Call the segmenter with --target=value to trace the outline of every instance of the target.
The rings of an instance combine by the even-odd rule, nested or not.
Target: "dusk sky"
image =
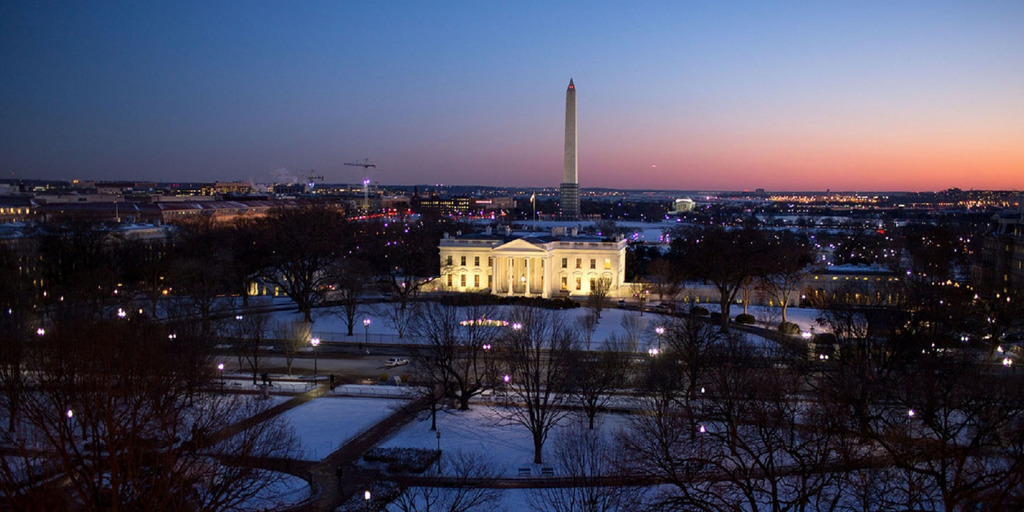
[[[372,179],[383,184],[454,184],[556,186],[561,182],[565,88],[572,77],[578,92],[580,187],[722,190],[859,190],[1024,189],[1024,2],[820,2],[422,2],[349,1],[49,2],[32,0],[0,3],[0,176],[25,178],[184,181],[245,180],[274,183],[276,174],[307,175],[311,169],[331,182],[359,182],[363,170],[341,164],[367,158],[379,165]]]

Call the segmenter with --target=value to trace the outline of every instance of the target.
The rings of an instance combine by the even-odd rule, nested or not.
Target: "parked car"
[[[672,304],[665,302],[660,302],[662,303],[657,303],[650,306],[648,308],[649,311],[660,313],[665,313],[669,314],[673,313],[675,308]]]
[[[389,358],[383,365],[388,368],[406,365],[409,363],[408,359],[400,358]]]

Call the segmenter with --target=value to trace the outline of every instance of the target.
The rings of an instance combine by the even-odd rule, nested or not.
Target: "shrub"
[[[379,378],[379,381],[383,383],[388,381],[389,377],[388,374],[384,373],[382,373]]]
[[[382,462],[387,463],[387,470],[392,473],[408,472],[415,473],[421,473],[438,459],[441,453],[433,450],[406,448],[373,448],[364,454],[364,459],[369,462]]]
[[[709,310],[702,306],[695,306],[691,308],[691,314],[699,316],[709,316]]]
[[[735,322],[739,324],[755,324],[755,316],[748,314],[740,314],[735,317]]]
[[[781,322],[778,327],[779,332],[790,335],[795,335],[800,333],[800,329],[798,324],[791,322]]]

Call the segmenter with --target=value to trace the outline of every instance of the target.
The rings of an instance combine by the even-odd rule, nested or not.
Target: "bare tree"
[[[185,369],[175,341],[162,327],[139,318],[55,325],[37,340],[41,350],[33,354],[32,367],[39,386],[25,406],[26,429],[14,442],[29,470],[21,472],[22,479],[8,479],[19,472],[9,471],[12,460],[4,457],[0,480],[4,498],[11,509],[210,510],[232,510],[284,475],[261,471],[242,461],[257,457],[294,457],[296,444],[293,435],[277,421],[265,422],[237,434],[220,443],[208,442],[210,436],[263,407],[243,396],[207,396],[192,406],[181,385]],[[48,487],[49,478],[34,478],[38,469],[62,476],[65,484],[57,494]]]
[[[496,479],[501,475],[488,460],[478,455],[457,451],[452,454],[447,454],[439,459],[435,468],[435,474],[454,480],[459,484],[443,487],[418,486],[406,488],[404,492],[390,504],[396,510],[402,512],[430,512],[434,511],[455,512],[466,512],[492,510],[498,503],[502,495],[501,490],[484,486],[478,486],[476,482]]]
[[[685,274],[691,278],[704,280],[711,283],[718,291],[721,317],[720,324],[721,331],[728,331],[730,316],[730,308],[737,295],[749,280],[760,273],[760,267],[763,263],[759,255],[767,245],[763,233],[752,228],[736,229],[731,230],[719,227],[709,227],[686,236],[680,236],[673,239],[672,248],[675,260],[682,266]]]
[[[577,316],[577,324],[579,336],[584,342],[586,350],[590,350],[594,332],[599,322],[599,317],[593,311],[589,311],[581,316]]]
[[[787,312],[791,296],[797,292],[807,273],[806,269],[812,260],[812,255],[808,244],[803,240],[792,236],[776,234],[775,238],[769,239],[769,249],[763,256],[765,263],[764,270],[758,278],[758,287],[776,303],[781,311],[781,322],[787,322]]]
[[[331,297],[341,305],[341,317],[346,325],[348,336],[352,336],[354,327],[359,315],[359,311],[362,297],[368,288],[372,271],[369,265],[359,259],[347,258],[340,261],[331,269],[334,292]]]
[[[612,393],[623,387],[626,383],[630,366],[630,354],[627,347],[621,344],[604,344],[600,350],[595,351],[574,349],[567,354],[566,363],[566,370],[569,379],[568,384],[570,392],[574,399],[579,402],[589,423],[589,428],[593,430],[596,416],[612,397]]]
[[[628,350],[635,351],[638,349],[641,337],[645,330],[648,323],[643,317],[628,315],[623,315],[620,321],[620,325],[623,329],[625,333],[625,337],[624,341]]]
[[[423,304],[414,328],[417,337],[429,346],[420,358],[425,364],[424,369],[431,383],[442,387],[445,396],[459,401],[459,410],[469,410],[469,399],[484,391],[493,377],[485,356],[492,348],[497,338],[499,329],[505,328],[503,324],[493,318],[494,308],[479,301],[461,309],[450,302],[439,301]]]
[[[403,339],[408,332],[411,326],[415,324],[418,317],[419,311],[415,302],[407,305],[399,301],[393,301],[388,303],[384,313],[397,334],[399,339]]]
[[[325,205],[310,205],[300,209],[292,208],[277,209],[263,221],[265,250],[271,256],[269,266],[265,268],[263,277],[278,287],[294,301],[307,322],[312,322],[311,309],[320,299],[331,283],[332,277],[330,269],[339,259],[344,248],[338,241],[347,241],[345,220],[340,211]]]
[[[275,337],[281,344],[282,351],[285,358],[288,374],[291,375],[293,362],[296,356],[304,349],[310,346],[312,325],[300,319],[289,322],[278,322],[274,329]]]
[[[604,279],[598,278],[593,281],[593,285],[588,293],[586,304],[589,309],[594,313],[599,321],[609,291],[610,283]]]
[[[557,475],[569,478],[569,485],[562,487],[542,488],[530,496],[529,504],[536,512],[615,512],[636,510],[638,504],[642,501],[643,491],[639,488],[627,485],[604,486],[599,484],[598,478],[612,475],[621,457],[601,434],[574,423],[556,437],[553,452]]]
[[[569,352],[574,343],[573,333],[554,319],[551,313],[534,309],[520,308],[512,313],[512,328],[500,342],[502,361],[511,382],[508,390],[512,399],[507,408],[498,409],[505,421],[526,427],[531,432],[534,448],[534,463],[542,463],[542,449],[550,431],[569,411],[563,406],[569,397],[565,368]]]
[[[15,432],[19,413],[30,383],[25,371],[25,363],[29,355],[31,337],[45,331],[38,314],[34,311],[38,303],[38,298],[32,282],[32,274],[23,270],[26,263],[32,259],[32,252],[25,241],[0,242],[0,375],[4,408],[7,413],[8,431]]]
[[[253,385],[257,385],[257,378],[260,368],[260,360],[263,355],[263,345],[266,340],[270,321],[270,314],[264,311],[251,311],[245,314],[238,314],[234,316],[234,320],[229,320],[228,329],[231,335],[236,341],[246,363],[252,371]]]
[[[915,371],[904,373],[896,386],[889,388],[887,399],[876,404],[872,437],[893,459],[896,467],[921,477],[947,510],[961,510],[976,503],[991,502],[1001,505],[1006,499],[1005,490],[1020,482],[1021,460],[1013,441],[1021,438],[1024,427],[1024,379],[1012,373],[1001,375],[981,367],[972,356],[961,353],[937,352],[923,356]]]
[[[683,283],[680,281],[676,267],[670,262],[664,258],[658,257],[651,261],[648,267],[651,288],[658,296],[658,300],[664,300],[667,296],[671,301],[683,288]]]

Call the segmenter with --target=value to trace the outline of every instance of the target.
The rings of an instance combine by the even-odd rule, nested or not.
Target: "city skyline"
[[[855,5],[646,3],[637,6],[577,4],[509,7],[471,3],[366,5],[325,3],[281,4],[66,5],[58,2],[8,5],[0,19],[0,45],[5,65],[0,71],[0,176],[21,178],[183,181],[244,180],[271,182],[278,176],[305,176],[312,168],[328,182],[359,182],[362,171],[341,164],[368,157],[378,164],[374,181],[397,184],[432,183],[556,187],[562,158],[564,107],[560,91],[570,77],[586,90],[586,108],[579,114],[579,170],[587,187],[731,190],[859,190],[1024,189],[1024,64],[1016,53],[1024,44],[1024,5],[1013,3],[859,3]]]

